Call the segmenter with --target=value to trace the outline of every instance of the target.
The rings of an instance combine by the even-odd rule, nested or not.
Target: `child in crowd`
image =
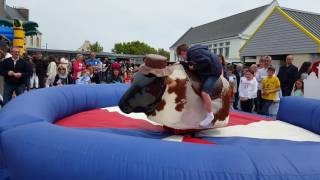
[[[90,73],[90,77],[91,83],[95,84],[99,84],[101,83],[100,76],[99,76],[97,68],[92,67],[94,66],[89,65],[88,67],[87,65],[87,68]]]
[[[76,80],[76,84],[81,85],[90,84],[91,82],[90,75],[90,71],[86,69],[86,70],[81,71],[81,73],[80,77]]]
[[[275,68],[273,67],[269,67],[267,70],[267,74],[268,76],[262,80],[262,97],[263,101],[262,108],[262,114],[265,115],[270,115],[269,112],[269,108],[276,100],[276,95],[277,93],[280,89],[280,82],[278,78],[279,77],[274,76],[275,72]]]
[[[112,69],[112,73],[110,77],[108,78],[107,83],[123,83],[123,80],[121,76],[121,66],[120,64],[115,62],[116,63],[114,63],[111,65]]]
[[[68,65],[61,64],[59,65],[58,66],[58,72],[56,76],[55,77],[53,84],[55,86],[61,86],[71,84],[75,83],[74,82],[72,76],[68,73],[67,66]]]
[[[131,84],[133,79],[133,72],[131,71],[127,71],[126,75],[125,73],[124,83],[127,84]]]
[[[232,86],[234,87],[234,93],[238,92],[237,91],[237,81],[236,77],[234,73],[234,70],[232,66],[228,66],[227,68],[228,72],[227,71],[228,75],[228,79],[227,79]]]
[[[234,73],[234,70],[232,66],[228,66],[227,68],[228,72],[228,79],[227,79],[229,82],[231,86],[232,84],[233,88],[233,93],[237,93],[237,86],[238,88],[237,83],[237,78]],[[231,103],[231,107],[232,109],[232,105],[234,102],[234,96],[233,99]]]
[[[250,70],[247,70],[245,73],[245,77],[242,77],[240,81],[239,89],[240,105],[241,109],[245,112],[252,113],[253,106],[254,104],[254,100],[257,96],[258,87],[258,83],[254,76],[254,71]]]
[[[295,84],[293,94],[295,96],[299,96],[303,97],[304,95],[304,84],[303,80],[299,79],[295,82]]]

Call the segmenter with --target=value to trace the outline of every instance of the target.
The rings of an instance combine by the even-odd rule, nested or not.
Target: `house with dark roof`
[[[272,11],[264,20],[256,31],[243,46],[240,50],[240,54],[243,60],[247,61],[251,59],[258,61],[259,58],[263,55],[272,55],[274,65],[279,65],[283,63],[288,54],[292,54],[294,57],[294,64],[299,67],[305,61],[315,61],[320,59],[320,14],[291,9],[277,6]]]
[[[7,5],[6,4],[6,0],[0,0],[0,18],[11,19],[19,19],[25,21],[25,20],[29,20],[29,10],[24,8],[17,8],[11,7]]]
[[[228,62],[240,62],[239,50],[241,47],[249,38],[254,33],[261,23],[272,11],[278,4],[276,0],[273,1],[273,2],[267,5],[250,10],[218,20],[202,25],[196,27],[192,27],[179,38],[170,48],[170,61],[176,61],[178,58],[175,52],[176,48],[181,44],[185,43],[190,46],[198,44],[208,45],[210,50],[215,53],[224,55]]]
[[[11,20],[14,19],[18,19],[24,21],[28,21],[29,19],[29,9],[17,7],[11,7],[6,4],[6,0],[0,0],[0,19],[7,19]],[[41,32],[38,32],[38,34],[33,36],[30,36],[26,37],[26,47],[29,48],[41,48],[41,44],[42,34]]]

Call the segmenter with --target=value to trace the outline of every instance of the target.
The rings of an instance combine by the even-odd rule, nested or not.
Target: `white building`
[[[248,60],[258,61],[262,55],[270,55],[273,59],[273,64],[276,68],[285,63],[286,56],[289,54],[293,55],[294,59],[293,63],[299,68],[305,61],[314,62],[320,60],[320,14],[298,10],[281,7],[274,7],[274,9],[261,24],[255,33],[254,33],[240,50],[240,54],[243,60],[247,61]]]
[[[272,11],[278,5],[277,1],[273,1],[272,3],[258,8],[247,11],[228,17],[219,20],[195,27],[192,27],[175,42],[170,48],[170,61],[176,61],[178,58],[176,54],[176,48],[181,44],[185,43],[191,46],[197,44],[208,45],[212,52],[224,55],[228,62],[240,62],[240,58],[239,51],[242,46],[257,29],[261,23]]]

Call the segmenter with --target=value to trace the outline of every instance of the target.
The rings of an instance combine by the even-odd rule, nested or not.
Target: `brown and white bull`
[[[144,112],[151,121],[158,123],[170,128],[180,130],[195,130],[202,129],[199,125],[200,121],[205,117],[207,113],[203,105],[199,89],[199,83],[195,80],[190,72],[186,72],[183,66],[178,64],[167,67],[171,73],[167,76],[162,77],[158,77],[152,74],[143,74],[139,72],[135,75],[134,82],[121,99],[119,105],[120,109],[125,113],[140,112]],[[222,75],[221,80],[217,82],[216,87],[212,95],[212,107],[215,118],[212,122],[212,127],[219,127],[227,125],[228,122],[230,106],[233,95],[233,89]]]

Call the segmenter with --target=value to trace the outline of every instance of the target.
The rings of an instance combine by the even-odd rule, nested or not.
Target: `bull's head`
[[[161,100],[166,88],[165,81],[165,77],[157,77],[151,74],[145,75],[139,72],[134,75],[134,80],[131,86],[127,91],[122,97],[119,103],[119,107],[123,112],[128,114],[133,112],[137,113],[142,112],[148,114],[149,114],[155,111],[155,109]]]

